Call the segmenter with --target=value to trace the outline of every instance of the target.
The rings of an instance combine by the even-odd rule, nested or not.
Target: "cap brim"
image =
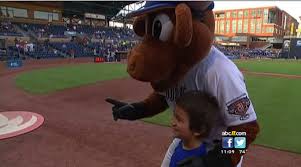
[[[141,8],[137,10],[127,14],[126,17],[130,18],[131,17],[139,16],[140,15],[145,14],[156,11],[162,9],[170,8],[174,8],[178,5],[177,4],[163,3],[159,3],[161,4],[157,4],[149,7],[141,7]]]

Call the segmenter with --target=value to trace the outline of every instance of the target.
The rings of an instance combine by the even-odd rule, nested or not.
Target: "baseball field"
[[[294,152],[301,153],[301,133],[298,132],[298,122],[301,117],[300,107],[301,83],[301,79],[295,79],[287,77],[280,78],[261,76],[256,76],[246,73],[245,76],[249,93],[256,110],[261,127],[261,132],[256,141],[257,144],[290,151]],[[126,65],[122,64],[84,64],[75,66],[69,66],[39,70],[34,71],[21,74],[16,77],[16,85],[28,92],[36,94],[50,93],[56,91],[95,83],[99,81],[116,79],[128,76],[126,72]],[[293,75],[297,75],[301,76],[301,61],[283,60],[245,60],[234,62],[244,71],[272,73]],[[170,121],[171,112],[167,111],[151,119],[145,119],[145,121],[168,126]]]
[[[79,64],[60,64],[59,66],[22,71],[12,75],[10,84],[14,84],[18,91],[23,91],[22,95],[26,94],[26,100],[30,100],[37,103],[37,108],[42,109],[45,116],[49,115],[49,118],[45,117],[48,129],[56,129],[51,131],[58,131],[66,137],[67,135],[76,136],[75,130],[68,130],[68,125],[73,125],[82,132],[85,128],[82,124],[88,127],[86,131],[93,132],[93,134],[87,134],[90,138],[87,139],[79,138],[78,141],[89,142],[95,144],[100,144],[93,136],[95,132],[92,124],[98,127],[98,132],[103,130],[108,133],[101,137],[118,135],[119,137],[113,138],[109,140],[109,146],[118,141],[118,145],[130,145],[140,141],[135,137],[132,137],[123,139],[120,135],[129,135],[126,133],[138,133],[143,136],[148,133],[153,133],[154,138],[164,135],[154,124],[169,126],[171,114],[168,110],[152,118],[144,119],[144,123],[136,123],[125,121],[119,121],[122,127],[113,122],[110,117],[109,109],[110,105],[103,102],[104,98],[111,95],[118,99],[131,101],[143,98],[150,92],[149,86],[136,85],[137,81],[131,80],[126,72],[126,65],[118,63],[102,64],[83,63]],[[284,165],[286,161],[296,160],[296,162],[289,162],[294,165],[301,162],[301,135],[299,132],[301,113],[300,114],[301,81],[301,61],[289,60],[240,60],[235,62],[244,74],[248,91],[256,111],[261,128],[261,132],[256,140],[250,155],[252,161],[246,159],[247,166],[253,166],[251,162],[260,164],[263,163],[267,164],[275,161],[273,155],[278,155],[289,154],[287,160],[280,161],[275,166],[280,166]],[[63,120],[63,117],[59,116],[55,117],[53,113],[65,115],[61,112],[55,111],[51,113],[44,111],[42,104],[46,103],[44,99],[51,99],[48,103],[50,108],[60,109],[65,108],[72,108],[74,113],[80,113],[79,117],[92,119],[90,124],[87,119],[82,122],[75,123],[77,119],[69,120],[65,123],[51,124],[53,120]],[[260,146],[279,150],[283,150],[275,153],[268,158],[256,157],[259,155],[267,155],[266,153],[260,154],[263,150]],[[164,140],[165,147],[160,147],[160,153],[155,161],[149,163],[158,165],[170,140]],[[104,117],[99,120],[99,109],[92,105],[93,104],[101,103],[101,106],[105,106],[105,110]],[[88,105],[92,108],[85,107],[90,116],[84,116],[82,112],[75,112],[80,107],[80,103]],[[125,127],[134,128],[140,127],[143,132],[136,131],[126,132]],[[17,101],[6,106],[0,103],[5,108],[12,109]],[[148,127],[157,128],[157,131],[147,131]],[[65,99],[65,106],[56,103]],[[62,95],[67,92],[73,92],[72,96]],[[105,129],[112,125],[114,129],[109,131]],[[142,145],[151,151],[154,147]],[[82,93],[88,87],[94,90],[89,91]],[[66,135],[63,130],[58,129],[61,125],[66,131]],[[106,127],[100,127],[100,123],[104,123]],[[1,150],[7,147],[0,145]],[[89,152],[97,152],[97,147],[96,149]],[[132,91],[130,95],[124,95]],[[96,86],[100,90],[95,90]],[[135,97],[135,93],[140,94]],[[166,129],[164,132],[170,129],[162,127]],[[150,142],[157,143],[155,140]],[[129,159],[134,158],[130,155]],[[109,83],[113,88],[109,87]],[[19,140],[17,143],[23,142]],[[136,135],[143,139],[143,137]]]

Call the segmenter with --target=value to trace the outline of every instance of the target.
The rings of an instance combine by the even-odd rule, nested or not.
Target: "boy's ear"
[[[191,42],[192,38],[193,30],[192,20],[192,16],[190,8],[184,3],[180,3],[182,4],[177,5],[175,10],[176,22],[174,39],[174,43],[179,47],[183,48],[189,46]]]
[[[143,37],[145,33],[145,17],[141,16],[137,17],[136,17],[133,24],[133,29],[135,33],[136,34],[141,37]]]

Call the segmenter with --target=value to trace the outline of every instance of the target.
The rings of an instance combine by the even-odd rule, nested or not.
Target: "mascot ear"
[[[133,29],[135,33],[136,34],[141,37],[143,37],[145,33],[145,17],[140,16],[140,17],[135,18],[133,25]]]
[[[177,46],[182,48],[190,45],[192,39],[193,29],[192,20],[192,16],[190,8],[184,3],[180,3],[182,4],[177,5],[175,10],[176,22],[175,31],[174,42]]]

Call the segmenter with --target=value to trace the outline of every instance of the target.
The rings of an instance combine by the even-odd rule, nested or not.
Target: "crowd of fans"
[[[9,56],[13,56],[35,58],[45,58],[68,57],[76,58],[77,57],[93,57],[98,56],[106,58],[108,60],[115,59],[116,52],[125,52],[132,48],[137,41],[137,38],[131,29],[126,28],[106,27],[94,27],[86,25],[68,25],[36,24],[14,23],[15,25],[9,22],[2,22],[0,28],[0,35],[9,36],[16,36],[15,45],[7,48],[6,54]],[[227,47],[216,44],[214,45],[225,54],[229,59],[252,58],[268,58],[275,57],[277,51],[273,50],[250,49],[243,47]],[[18,37],[23,35],[16,30],[15,26],[17,26],[25,32],[30,33],[34,33],[37,38],[42,38],[47,39],[42,42],[38,42],[22,41],[18,40]],[[51,42],[51,38],[71,38],[70,42]],[[3,56],[1,52],[0,57]]]
[[[20,40],[17,38],[15,38],[15,45],[7,48],[7,55],[11,57],[17,57],[42,58],[65,57],[91,57],[95,56],[108,57],[113,57],[113,60],[116,52],[125,51],[129,50],[134,44],[133,44],[136,39],[136,37],[131,29],[126,28],[106,27],[95,27],[84,25],[69,26],[63,25],[56,25],[48,24],[44,25],[40,24],[36,24],[14,23],[18,27],[29,34],[34,33],[37,38],[45,38],[44,42],[36,42],[39,40],[35,40],[35,42],[25,41]],[[10,22],[9,26],[3,23],[3,26],[1,25],[0,35],[11,36],[4,30],[10,30],[17,34],[17,33]],[[51,42],[51,38],[71,38],[70,42]],[[71,35],[65,32],[76,33]],[[20,32],[18,36],[23,36]]]
[[[216,47],[225,54],[228,58],[232,59],[255,58],[272,58],[276,57],[277,53],[278,50],[272,49],[264,49],[266,50],[258,49],[252,49],[244,47],[227,47],[216,44],[215,45]]]
[[[1,21],[0,28],[0,36],[20,36],[18,37],[22,36],[22,34],[18,32],[17,31],[14,26],[13,26],[11,22],[7,21],[3,21],[2,23]]]

